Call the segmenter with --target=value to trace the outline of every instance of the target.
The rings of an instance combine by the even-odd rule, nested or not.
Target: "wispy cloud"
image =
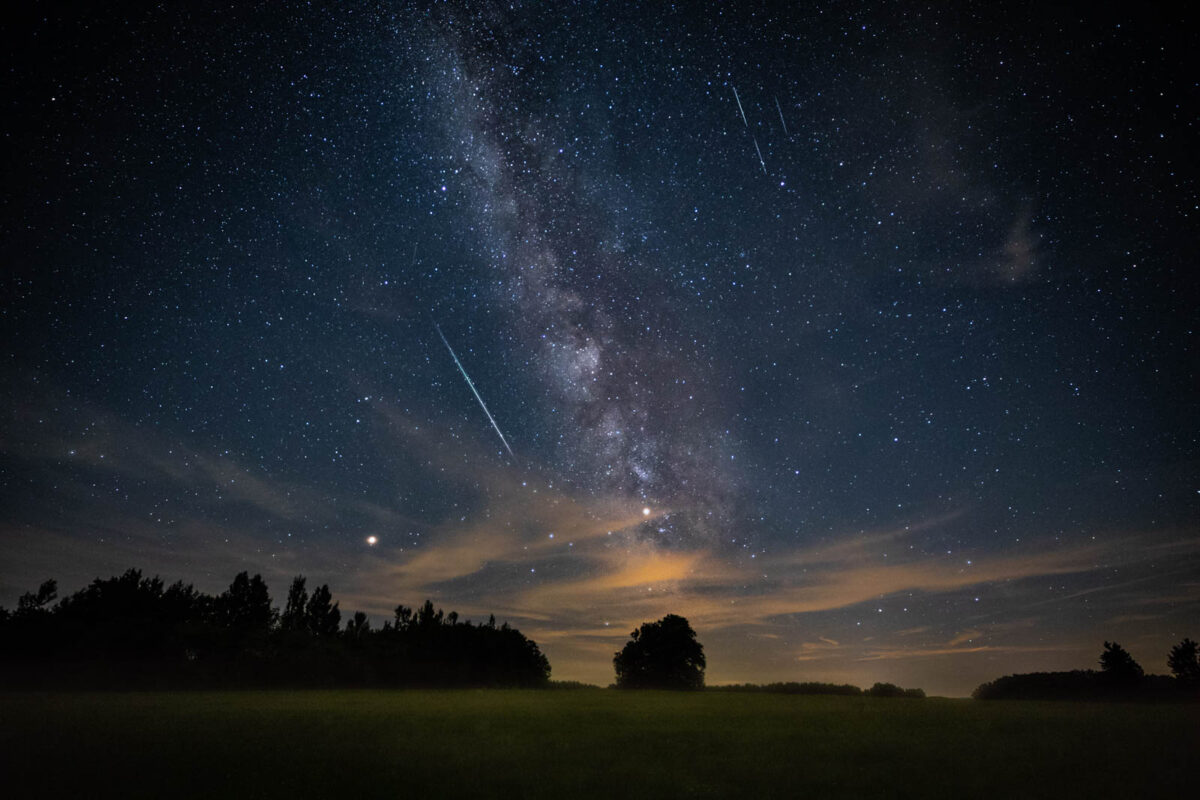
[[[969,512],[959,509],[879,530],[833,532],[821,541],[749,556],[703,536],[689,543],[659,534],[662,521],[690,512],[684,497],[675,508],[654,508],[648,517],[639,501],[572,489],[530,466],[514,467],[472,442],[410,420],[394,407],[378,402],[373,419],[382,442],[471,500],[452,509],[421,513],[398,501],[296,485],[220,453],[202,452],[94,409],[73,409],[78,425],[60,416],[40,428],[7,430],[0,452],[15,452],[52,487],[59,518],[36,525],[10,522],[0,532],[7,556],[21,563],[1,589],[12,597],[47,577],[60,577],[64,588],[138,565],[218,591],[242,568],[265,574],[282,597],[282,583],[297,572],[331,585],[343,608],[387,616],[397,603],[416,604],[426,597],[475,619],[493,613],[516,624],[544,645],[561,677],[601,674],[632,628],[666,613],[683,613],[711,644],[710,667],[729,676],[734,664],[776,664],[754,680],[791,679],[798,663],[828,675],[850,675],[841,665],[978,658],[984,661],[1033,655],[1050,666],[1087,649],[1076,637],[1052,645],[1032,638],[1034,630],[1058,618],[1048,610],[1088,603],[1110,627],[1153,621],[1200,607],[1200,585],[1193,580],[1200,542],[1179,532],[1155,535],[1118,531],[1075,542],[1020,545],[966,556],[924,547],[967,523]],[[956,619],[957,628],[883,622],[875,607],[986,592],[1004,598],[1003,619],[982,610]],[[828,622],[840,615],[863,615],[877,621],[870,636]],[[1078,575],[1071,592],[1046,591],[1047,578]],[[191,499],[158,508],[142,503],[157,494]],[[367,531],[380,534],[377,547],[364,545]],[[97,492],[108,483],[123,491]]]
[[[798,662],[827,660],[836,657],[840,657],[843,650],[842,646],[838,641],[824,637],[820,637],[815,641],[802,642],[798,645],[794,660]]]
[[[947,646],[953,648],[966,643],[972,642],[982,636],[982,631],[975,629],[969,629],[959,633],[948,642]]]
[[[938,657],[976,655],[984,653],[999,654],[1018,654],[1075,652],[1078,648],[1073,644],[1061,645],[975,645],[967,647],[921,647],[873,650],[857,659],[861,661],[884,661],[934,658]]]

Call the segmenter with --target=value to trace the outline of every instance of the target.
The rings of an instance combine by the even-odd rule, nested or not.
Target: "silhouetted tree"
[[[417,627],[423,630],[430,630],[441,626],[443,621],[444,615],[441,609],[435,610],[431,600],[427,599],[424,605],[417,611],[414,622]]]
[[[46,580],[36,592],[26,592],[20,596],[16,609],[11,612],[0,608],[0,653],[23,660],[46,656],[61,644],[61,638],[55,628],[55,618],[52,611],[47,607],[57,596],[55,580]]]
[[[314,590],[308,601],[305,612],[306,627],[310,632],[319,636],[332,636],[338,633],[340,622],[340,613],[337,603],[333,602],[330,590],[327,584]]]
[[[1200,684],[1200,649],[1195,641],[1185,638],[1170,651],[1168,658],[1168,665],[1177,680],[1190,684]]]
[[[1144,673],[1142,668],[1125,649],[1115,642],[1104,641],[1104,651],[1101,655],[1099,661],[1105,679],[1115,684],[1125,685],[1135,683],[1143,677]]]
[[[285,607],[280,619],[280,627],[286,631],[302,631],[306,629],[306,609],[308,602],[308,594],[306,588],[306,578],[302,575],[297,575],[290,585]]]
[[[193,585],[179,581],[167,588],[163,593],[162,600],[166,614],[173,620],[181,623],[194,620],[204,615],[212,599],[196,590]]]
[[[257,574],[252,578],[245,571],[238,574],[229,588],[217,600],[217,611],[220,624],[242,633],[266,633],[274,622],[275,612],[271,606],[268,588],[261,575]]]
[[[631,633],[631,640],[613,657],[617,688],[701,689],[704,685],[704,672],[706,664],[702,646],[686,619],[678,615],[670,614],[656,622],[646,623]]]
[[[162,601],[164,590],[160,577],[144,578],[140,570],[131,569],[119,576],[104,580],[97,578],[86,588],[62,600],[55,609],[56,650],[72,657],[96,657],[138,659],[166,657],[171,654],[174,639],[173,630],[178,621],[169,619]]]
[[[50,579],[43,582],[36,593],[26,592],[18,599],[16,614],[29,614],[42,610],[57,597],[57,581]]]
[[[370,624],[366,614],[361,611],[356,611],[352,618],[347,621],[345,633],[348,638],[355,639],[361,639],[369,633],[370,629]]]
[[[413,619],[412,609],[401,604],[396,607],[394,614],[394,629],[398,631],[405,631],[412,625]]]

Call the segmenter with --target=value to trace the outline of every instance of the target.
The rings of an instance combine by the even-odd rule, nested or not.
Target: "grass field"
[[[1192,796],[1200,747],[1200,706],[991,702],[759,694],[493,690],[489,691],[319,691],[150,693],[13,693],[0,695],[0,784],[6,797],[554,797],[1047,797]]]

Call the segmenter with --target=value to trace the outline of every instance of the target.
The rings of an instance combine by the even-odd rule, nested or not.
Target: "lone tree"
[[[1175,677],[1182,682],[1200,685],[1200,654],[1197,643],[1189,638],[1185,638],[1177,645],[1173,647],[1168,656],[1168,665]]]
[[[700,689],[704,687],[704,672],[706,664],[703,648],[686,619],[678,615],[670,614],[656,622],[646,623],[631,633],[631,640],[614,657],[617,688]]]
[[[1135,683],[1143,677],[1144,673],[1142,668],[1125,649],[1117,643],[1104,641],[1104,650],[1099,660],[1103,675],[1109,680],[1116,684],[1130,684]]]

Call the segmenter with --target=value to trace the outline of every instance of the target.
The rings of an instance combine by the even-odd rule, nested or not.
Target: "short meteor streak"
[[[737,92],[736,87],[731,85],[739,110],[743,119],[745,126],[748,127],[748,122],[741,103]]]
[[[515,454],[505,438],[472,381],[453,350],[449,342],[435,321],[434,325],[437,332],[450,353],[454,362],[462,374],[468,385],[497,434],[512,458],[516,460]]]
[[[789,135],[787,128],[778,99],[775,97],[775,102],[785,134],[785,136]]]
[[[759,146],[757,143],[756,138],[753,137],[755,146],[764,174],[768,174],[765,165]]]

